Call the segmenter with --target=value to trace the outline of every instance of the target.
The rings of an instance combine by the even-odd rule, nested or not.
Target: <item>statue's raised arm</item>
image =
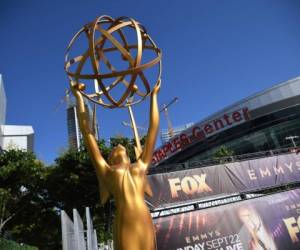
[[[145,193],[151,195],[151,189],[146,177],[147,169],[151,163],[159,127],[159,110],[157,102],[157,96],[160,89],[161,68],[161,60],[162,54],[160,50],[147,32],[144,26],[132,18],[124,17],[114,18],[104,15],[85,25],[73,36],[66,50],[65,63],[65,70],[71,84],[71,89],[77,100],[77,109],[80,128],[82,135],[96,171],[100,189],[101,202],[105,203],[110,196],[114,197],[116,207],[114,219],[114,250],[155,250],[155,233],[151,215],[144,198]],[[92,129],[90,125],[88,112],[85,101],[88,100],[105,108],[116,109],[129,106],[137,104],[144,100],[147,95],[151,95],[149,127],[143,150],[138,142],[138,135],[135,130],[135,136],[137,140],[136,154],[137,162],[131,162],[125,147],[119,145],[113,148],[107,162],[102,156]],[[149,69],[152,75],[150,82],[146,76],[144,71]],[[114,67],[112,62],[117,62],[117,58],[121,59],[118,69]],[[82,48],[82,53],[78,54]],[[84,83],[87,87],[86,91]]]
[[[143,151],[141,155],[140,159],[144,164],[146,169],[147,168],[148,168],[151,163],[155,146],[158,132],[159,128],[159,110],[157,100],[157,96],[160,89],[161,82],[159,80],[158,84],[155,86],[151,94],[150,112],[149,125],[148,131]]]
[[[106,162],[101,153],[94,135],[91,129],[88,112],[82,95],[79,91],[84,89],[84,84],[76,84],[72,86],[71,85],[71,89],[73,93],[73,94],[76,98],[77,102],[77,112],[79,123],[80,128],[82,135],[90,156],[92,160],[93,164],[96,169],[97,177],[103,180],[109,167],[108,163]]]

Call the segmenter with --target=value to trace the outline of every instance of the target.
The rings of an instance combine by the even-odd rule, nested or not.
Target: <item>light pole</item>
[[[291,140],[293,144],[294,147],[298,147],[297,146],[295,142],[295,139],[298,139],[300,137],[298,136],[289,136],[284,138],[287,140]]]

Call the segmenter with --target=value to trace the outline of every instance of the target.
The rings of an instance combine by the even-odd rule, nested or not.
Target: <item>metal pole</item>
[[[129,113],[132,127],[136,143],[136,145],[137,151],[135,152],[137,160],[140,155],[142,151],[142,147],[141,145],[139,136],[135,120],[132,109],[130,105],[128,105],[128,109]]]
[[[300,137],[298,136],[289,136],[284,138],[287,140],[291,140],[293,144],[293,145],[296,149],[297,146],[295,140],[296,139]]]

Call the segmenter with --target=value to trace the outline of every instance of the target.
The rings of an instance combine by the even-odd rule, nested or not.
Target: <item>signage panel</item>
[[[176,215],[158,218],[155,222],[157,245],[157,249],[162,250],[288,250],[293,250],[300,249],[300,189],[289,191],[272,195],[213,208],[184,213]]]
[[[168,205],[198,200],[210,197],[218,197],[224,195],[228,195],[243,192],[252,191],[264,188],[300,181],[300,155],[293,153],[282,155],[226,164],[192,169],[153,175],[147,176],[153,192],[153,196],[146,199],[155,207],[162,207]]]
[[[245,107],[233,111],[229,113],[225,113],[203,122],[198,123],[186,130],[179,135],[174,137],[168,142],[161,146],[160,148],[156,149],[153,155],[152,164],[155,165],[180,151],[197,142],[209,137],[222,131],[230,128],[240,124],[250,119],[249,115],[249,111],[247,107]]]

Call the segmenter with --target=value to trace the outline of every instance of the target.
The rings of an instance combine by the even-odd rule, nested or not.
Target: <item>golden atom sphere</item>
[[[85,88],[80,89],[81,93],[90,100],[105,107],[110,108],[123,107],[141,102],[144,99],[150,94],[154,86],[159,83],[161,75],[161,52],[142,25],[134,19],[126,17],[121,17],[114,19],[108,16],[100,16],[93,22],[87,24],[76,33],[68,45],[65,58],[65,70],[69,78],[71,85],[78,84],[84,84]],[[76,42],[84,35],[85,43],[80,49],[85,52],[75,53],[75,57],[70,55]],[[157,67],[154,79],[150,82],[145,73],[147,69],[153,68]],[[150,51],[153,56],[148,56]],[[119,69],[121,64],[123,68]]]

